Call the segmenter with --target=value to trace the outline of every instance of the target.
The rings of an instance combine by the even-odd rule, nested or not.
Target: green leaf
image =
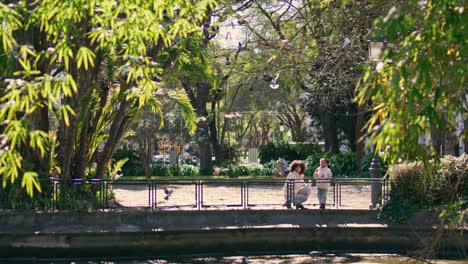
[[[37,191],[42,192],[41,187],[38,181],[38,174],[35,172],[28,171],[23,174],[23,177],[21,185],[21,186],[26,189],[26,191],[30,197],[32,197],[34,193],[34,187]]]
[[[80,68],[83,63],[84,65],[85,70],[88,70],[88,65],[90,65],[93,67],[94,67],[94,63],[95,55],[91,50],[86,47],[80,47],[77,53],[76,60],[77,58],[77,67]]]

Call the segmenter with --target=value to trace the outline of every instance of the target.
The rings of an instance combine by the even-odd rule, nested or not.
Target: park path
[[[242,205],[242,196],[240,184],[233,184],[219,183],[217,184],[204,184],[201,190],[203,202],[202,210],[223,209],[245,209]],[[196,207],[196,185],[172,184],[167,185],[158,185],[156,189],[156,203],[155,207],[167,210],[198,210]],[[341,202],[339,205],[335,196],[333,187],[329,190],[327,202],[330,209],[368,209],[371,202],[371,185],[362,185],[350,184],[348,185],[341,185]],[[285,209],[282,205],[284,201],[283,187],[283,183],[271,184],[259,184],[249,185],[247,194],[246,195],[249,209]],[[115,200],[120,206],[129,208],[148,207],[150,202],[149,191],[149,186],[144,184],[121,184],[113,185],[113,191]],[[310,208],[317,208],[318,201],[316,188],[312,188],[312,192],[308,200],[304,205]],[[163,187],[174,191],[166,201]]]

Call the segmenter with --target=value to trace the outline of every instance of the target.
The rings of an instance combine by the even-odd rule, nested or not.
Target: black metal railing
[[[19,210],[37,210],[54,211],[58,210],[87,211],[105,209],[121,209],[144,208],[152,210],[181,210],[244,209],[282,209],[286,198],[292,201],[292,197],[295,192],[294,187],[298,181],[281,179],[263,178],[235,179],[189,178],[172,178],[152,180],[60,180],[56,179],[46,180],[41,180],[42,192],[36,194],[32,197],[27,196],[18,182],[0,190],[0,209]],[[388,201],[389,183],[387,179],[363,178],[336,178],[330,180],[330,187],[328,193],[327,208],[342,209],[374,209]],[[317,192],[314,179],[306,180],[311,186],[311,192],[306,202],[302,203],[305,207],[313,208],[318,205]]]

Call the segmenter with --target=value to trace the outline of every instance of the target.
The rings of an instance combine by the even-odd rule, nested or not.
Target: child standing
[[[317,194],[320,205],[320,209],[325,209],[326,205],[327,195],[328,190],[330,187],[330,180],[332,177],[332,173],[330,169],[328,167],[328,162],[325,158],[321,158],[320,161],[320,166],[315,170],[314,175],[314,179],[316,179],[317,185],[316,183],[317,189]]]

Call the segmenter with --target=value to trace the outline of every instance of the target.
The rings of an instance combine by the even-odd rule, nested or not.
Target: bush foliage
[[[279,142],[276,146],[275,155],[286,160],[289,163],[310,151],[309,155],[304,159],[307,166],[306,177],[312,177],[315,168],[319,166],[319,160],[326,157],[331,162],[330,167],[334,177],[346,178],[344,177],[358,178],[369,177],[369,168],[373,155],[367,153],[362,159],[361,166],[356,166],[356,154],[351,152],[336,154],[324,153],[311,148],[306,151],[290,151],[297,146],[286,151],[281,151],[279,147],[285,142]],[[168,165],[158,164],[153,164],[152,175],[164,177],[187,176],[197,177],[198,176],[212,176],[214,172],[214,167],[210,168],[200,169],[197,165],[179,164],[180,165],[172,164]],[[269,161],[258,167],[249,167],[225,162],[219,167],[226,169],[219,173],[220,176],[238,177],[247,176],[269,176],[276,172],[275,161]],[[141,162],[135,150],[118,150],[114,156],[115,161],[125,158],[129,160],[122,166],[121,173],[125,176],[143,176],[144,174]],[[287,160],[282,155],[289,155]],[[383,164],[384,171],[386,166]]]
[[[129,158],[128,159],[122,167],[121,169],[121,173],[126,176],[139,176],[144,175],[144,172],[143,165],[140,159],[136,150],[126,149],[118,149],[113,156],[113,160],[116,161],[116,162],[125,158]]]
[[[405,222],[412,214],[421,209],[435,208],[455,201],[460,201],[460,210],[467,208],[468,190],[468,170],[466,169],[468,165],[468,155],[465,154],[460,157],[447,156],[441,160],[439,168],[428,177],[424,166],[420,163],[415,163],[401,164],[393,166],[389,169],[389,174],[391,181],[391,186],[388,203],[383,206],[383,215],[388,219],[394,222]]]
[[[316,145],[306,144],[296,144],[292,145],[287,142],[283,141],[274,141],[260,147],[259,153],[260,163],[264,164],[270,161],[279,160],[277,159],[282,158],[288,161],[297,160],[305,160],[309,156],[315,153],[320,152],[320,148]]]

